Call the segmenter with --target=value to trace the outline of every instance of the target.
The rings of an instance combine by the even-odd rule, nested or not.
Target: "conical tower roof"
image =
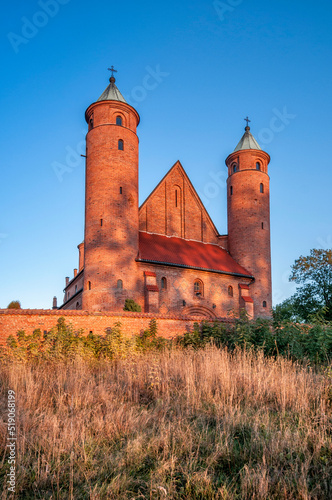
[[[110,81],[109,79],[110,83],[108,86],[102,94],[97,100],[98,101],[95,102],[108,100],[113,101],[117,101],[121,102],[126,103],[126,101],[119,90],[115,84],[115,80],[114,76],[111,76]]]
[[[234,152],[236,152],[242,150],[254,149],[257,150],[262,150],[262,149],[257,142],[253,136],[250,131],[250,127],[247,125],[245,128],[245,132],[238,144],[234,150]]]

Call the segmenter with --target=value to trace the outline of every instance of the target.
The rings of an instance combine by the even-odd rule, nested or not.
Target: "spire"
[[[114,72],[118,72],[115,70],[113,66],[110,66],[112,67],[107,69],[112,72],[110,79],[109,78],[110,83],[103,93],[102,94],[97,100],[96,102],[101,101],[109,100],[113,100],[122,102],[126,103],[126,101],[119,90],[115,84],[115,81]]]
[[[258,150],[262,150],[261,148],[253,136],[250,131],[250,128],[248,124],[250,121],[248,117],[244,119],[247,123],[247,125],[245,128],[245,132],[238,144],[234,150],[234,152],[236,152],[242,150],[253,149]]]

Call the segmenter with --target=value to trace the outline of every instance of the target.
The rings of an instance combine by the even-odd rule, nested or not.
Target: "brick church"
[[[58,309],[81,309],[89,311],[122,311],[126,298],[132,299],[146,312],[181,316],[226,317],[229,311],[246,310],[250,317],[269,317],[271,313],[271,277],[269,179],[268,173],[269,155],[260,148],[247,125],[243,136],[234,150],[225,160],[228,171],[227,195],[228,235],[220,235],[180,162],[175,163],[139,208],[138,201],[138,143],[137,128],[140,118],[136,110],[127,103],[115,84],[115,79],[112,72],[109,85],[99,98],[88,107],[85,114],[88,130],[86,142],[85,240],[79,244],[79,264],[72,279],[66,278],[64,303]]]

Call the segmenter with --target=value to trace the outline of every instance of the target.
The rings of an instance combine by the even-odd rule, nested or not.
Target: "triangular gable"
[[[144,231],[169,236],[175,236],[186,239],[212,243],[218,243],[218,232],[213,222],[180,162],[181,161],[177,161],[166,174],[148,197],[143,203],[139,209],[140,231]]]

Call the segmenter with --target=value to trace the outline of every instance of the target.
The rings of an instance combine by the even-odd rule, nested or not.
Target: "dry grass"
[[[110,362],[89,363],[79,358],[71,363],[21,363],[14,361],[2,367],[1,396],[5,400],[8,389],[14,389],[17,395],[18,429],[17,498],[34,499],[164,499],[332,499],[331,403],[332,393],[328,369],[320,375],[283,359],[273,360],[251,352],[237,351],[231,355],[225,350],[209,347],[199,351],[174,349],[169,352],[152,352]],[[1,445],[6,446],[5,421],[1,426]],[[10,498],[4,485],[1,499]]]

